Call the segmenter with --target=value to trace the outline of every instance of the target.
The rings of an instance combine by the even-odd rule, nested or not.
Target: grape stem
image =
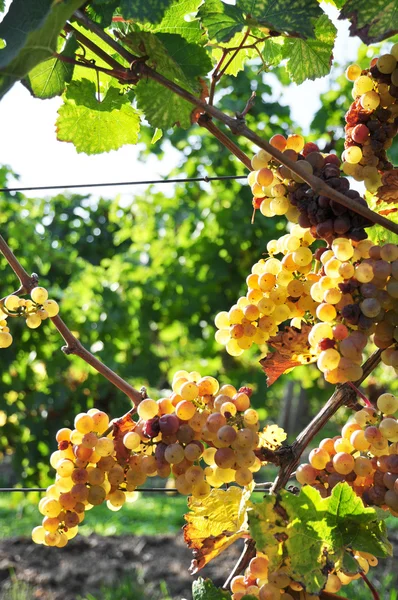
[[[291,453],[286,453],[287,460],[282,466],[278,475],[269,493],[276,493],[286,485],[292,473],[298,465],[301,455],[314,437],[324,426],[337,411],[341,406],[349,404],[355,401],[356,392],[347,382],[343,385],[338,385],[335,391],[327,402],[309,424],[298,436],[295,442],[289,448]],[[356,388],[364,381],[380,362],[382,350],[379,349],[370,356],[363,366],[363,375],[355,384]]]
[[[355,392],[365,403],[367,407],[373,408],[373,406],[369,399],[357,388],[353,382],[347,382],[350,386]]]
[[[59,332],[66,343],[62,350],[66,355],[74,354],[80,357],[120,390],[126,394],[136,407],[142,401],[142,394],[123,379],[108,367],[102,363],[90,352],[83,346],[79,340],[75,337],[59,315],[50,318],[56,328]],[[38,277],[35,273],[30,276],[20,263],[3,237],[0,234],[0,251],[20,281],[20,288],[17,290],[18,294],[28,294],[38,283]]]
[[[255,547],[255,541],[251,538],[244,540],[244,547],[240,557],[239,558],[222,587],[224,589],[228,589],[232,580],[235,576],[240,574],[248,565],[251,559],[255,556],[256,552]]]
[[[366,584],[369,588],[373,596],[373,599],[376,600],[380,600],[380,596],[379,596],[378,592],[372,583],[367,577],[364,572],[360,571],[360,575]]]

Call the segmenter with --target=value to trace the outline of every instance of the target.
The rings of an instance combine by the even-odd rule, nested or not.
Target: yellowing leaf
[[[193,551],[194,559],[191,564],[190,571],[193,575],[197,572],[234,542],[248,533],[246,510],[252,486],[243,490],[234,486],[227,490],[213,489],[206,499],[197,500],[191,496],[188,501],[189,512],[184,516],[187,523],[184,527],[184,538],[189,548]]]
[[[271,450],[275,450],[281,446],[282,442],[286,440],[287,436],[284,430],[277,425],[266,425],[261,433],[259,431],[259,446],[268,448]]]

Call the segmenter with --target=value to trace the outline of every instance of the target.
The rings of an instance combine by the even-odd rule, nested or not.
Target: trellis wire
[[[152,180],[114,182],[92,183],[61,185],[56,185],[21,187],[6,187],[0,188],[0,192],[20,192],[46,190],[57,190],[79,188],[107,187],[118,186],[126,186],[143,185],[179,183],[198,182],[204,182],[221,181],[247,179],[247,175],[227,175],[225,176],[209,176],[185,178],[176,178]]]
[[[175,488],[166,488],[157,487],[153,488],[140,488],[132,491],[144,493],[178,493],[178,490]],[[0,488],[0,493],[5,492],[3,493],[21,492],[19,493],[42,492],[46,492],[48,488]],[[272,486],[272,482],[268,482],[257,486],[251,491],[256,492],[263,492]],[[225,490],[227,488],[220,488]]]

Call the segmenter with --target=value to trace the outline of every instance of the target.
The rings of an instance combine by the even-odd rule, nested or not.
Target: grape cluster
[[[354,100],[345,117],[346,122],[345,133],[345,150],[343,154],[343,172],[358,181],[364,181],[366,189],[372,193],[376,193],[381,184],[381,174],[394,168],[387,156],[386,151],[392,145],[392,141],[398,130],[398,43],[392,47],[391,52],[372,59],[369,69],[363,70],[356,64],[350,65],[345,73],[349,80],[354,82],[352,92]]]
[[[304,230],[298,225],[294,225],[290,233],[277,240],[271,240],[266,247],[272,255],[281,253],[285,256],[280,260],[273,256],[266,260],[262,259],[256,263],[246,281],[248,288],[247,294],[239,299],[229,312],[223,311],[216,316],[215,322],[217,329],[216,340],[226,346],[227,352],[233,356],[238,356],[255,343],[260,346],[277,333],[279,324],[291,318],[294,326],[307,314],[314,318],[317,304],[311,297],[310,292],[312,284],[317,278],[311,272],[314,255],[309,246],[314,240],[309,230]]]
[[[10,333],[9,326],[8,328],[7,320],[8,314],[4,312],[0,309],[0,348],[5,348],[9,347],[12,343],[13,339]]]
[[[398,397],[385,392],[377,399],[377,410],[371,407],[362,408],[342,429],[341,436],[323,439],[317,448],[313,449],[309,456],[309,463],[300,465],[296,472],[296,480],[303,485],[310,485],[318,490],[323,497],[330,495],[331,491],[339,482],[346,481],[362,499],[366,505],[375,505],[390,511],[392,515],[398,516],[398,422],[395,415],[398,411]]]
[[[362,375],[363,353],[372,335],[375,345],[383,349],[382,360],[387,365],[398,368],[398,312],[397,308],[398,290],[398,246],[394,244],[375,245],[369,239],[356,242],[343,237],[334,239],[330,248],[319,248],[313,253],[308,246],[314,239],[310,231],[294,225],[289,234],[268,243],[267,250],[272,254],[271,258],[256,263],[247,279],[248,291],[228,312],[224,311],[216,315],[216,341],[225,345],[228,353],[237,357],[254,344],[261,345],[275,336],[281,323],[290,319],[290,325],[300,329],[302,323],[312,326],[308,336],[309,352],[318,359],[318,366],[327,381],[334,384],[358,380]],[[272,255],[283,252],[284,256],[280,261]]]
[[[307,593],[299,582],[294,581],[289,574],[290,570],[288,565],[282,567],[277,571],[269,572],[269,560],[266,554],[258,552],[250,562],[243,575],[235,576],[231,582],[232,600],[240,600],[246,596],[252,595],[261,600],[293,600],[297,597],[295,592],[300,592],[300,600],[318,600],[320,596]],[[360,577],[359,573],[351,574],[339,569],[333,569],[328,575],[324,591],[330,593],[337,593],[343,585],[348,585],[351,581]],[[378,560],[371,553],[353,551],[353,556],[359,566],[365,574],[369,571],[369,567],[378,565]]]
[[[0,348],[4,348],[9,347],[12,343],[12,337],[7,326],[6,318],[9,316],[25,318],[27,326],[32,329],[39,327],[42,321],[50,317],[56,316],[59,311],[59,307],[56,301],[48,299],[48,293],[46,289],[42,287],[34,287],[31,292],[31,299],[25,299],[13,294],[6,297],[0,306]]]
[[[316,192],[299,176],[277,162],[265,150],[260,150],[252,159],[253,171],[247,176],[254,196],[253,206],[265,216],[285,215],[290,222],[297,223],[304,228],[308,228],[315,239],[323,239],[330,243],[336,237],[345,237],[358,241],[367,238],[365,228],[373,225],[367,219],[323,195]],[[285,138],[281,135],[275,135],[269,142],[289,158],[297,163],[297,168],[302,175],[315,175],[322,179],[331,187],[359,204],[366,206],[366,202],[356,190],[351,190],[348,179],[341,176],[339,158],[333,154],[322,154],[315,143],[304,143],[302,136],[294,135]]]
[[[111,510],[119,510],[126,501],[134,500],[137,486],[143,485],[148,477],[159,476],[165,478],[173,477],[179,493],[203,500],[215,488],[233,482],[243,487],[252,483],[254,473],[263,465],[254,451],[268,442],[261,437],[258,413],[250,406],[251,389],[245,387],[238,390],[230,384],[222,385],[213,377],[203,377],[198,373],[181,370],[175,374],[170,395],[157,401],[150,398],[143,399],[137,408],[138,420],[134,422],[130,417],[114,422],[109,428],[109,419],[104,412],[92,409],[75,417],[75,430],[64,428],[57,433],[58,450],[52,454],[50,462],[56,473],[55,483],[49,487],[38,507],[44,518],[42,524],[33,530],[32,537],[35,542],[51,546],[63,547],[76,534],[79,523],[83,521],[85,511],[105,501]],[[275,437],[270,438],[271,447]]]

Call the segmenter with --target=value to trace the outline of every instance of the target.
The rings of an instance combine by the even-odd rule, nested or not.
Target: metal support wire
[[[144,493],[178,493],[178,490],[175,488],[149,487],[147,488],[139,488],[133,491]],[[40,492],[46,492],[47,488],[41,488],[0,488],[0,493],[12,493],[17,492],[21,493]],[[268,482],[266,483],[257,485],[253,490],[253,492],[264,492],[272,486],[272,482]],[[226,488],[220,488],[225,490]]]
[[[232,180],[248,179],[246,175],[229,175],[227,176],[205,176],[201,177],[165,179],[136,181],[116,182],[90,183],[63,185],[31,186],[27,187],[6,187],[0,188],[0,192],[20,192],[46,190],[58,190],[78,188],[108,187],[117,186],[128,186],[143,185],[180,183],[199,182],[225,181]]]

